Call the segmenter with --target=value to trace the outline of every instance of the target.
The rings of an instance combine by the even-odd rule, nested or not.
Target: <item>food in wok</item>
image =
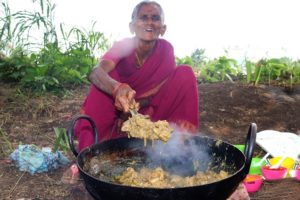
[[[204,172],[198,170],[194,176],[188,176],[184,177],[176,174],[171,174],[164,170],[160,167],[153,169],[146,168],[142,168],[138,171],[131,167],[128,167],[121,175],[116,177],[116,181],[123,185],[139,187],[163,188],[189,187],[192,186],[205,184],[221,180],[228,177],[228,173],[222,170],[218,173],[211,170]]]
[[[93,177],[113,183],[129,186],[147,188],[168,188],[187,187],[206,184],[218,181],[224,179],[230,175],[231,173],[221,169],[218,170],[210,168],[203,170],[199,169],[200,164],[198,159],[188,163],[192,166],[187,167],[191,173],[183,174],[179,167],[177,172],[168,168],[170,167],[165,167],[164,163],[160,165],[156,163],[153,166],[153,162],[148,162],[143,159],[147,159],[143,153],[138,150],[136,151],[131,151],[115,152],[108,154],[101,154],[87,159],[84,165],[84,170]]]

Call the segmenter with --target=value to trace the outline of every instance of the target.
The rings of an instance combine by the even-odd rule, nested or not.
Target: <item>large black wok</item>
[[[169,156],[165,153],[161,153],[159,159],[153,159],[151,155],[149,159],[144,159],[147,155],[148,150],[150,149],[150,155],[156,154],[151,151],[151,144],[144,147],[144,141],[140,139],[130,139],[126,137],[107,141],[98,144],[98,133],[95,125],[92,119],[84,115],[74,117],[70,126],[67,131],[70,147],[72,151],[77,158],[77,164],[82,178],[88,191],[95,199],[104,200],[126,199],[131,200],[151,200],[155,199],[160,200],[197,200],[201,199],[210,200],[223,200],[230,196],[244,178],[248,174],[255,144],[256,134],[257,129],[256,124],[252,123],[249,128],[245,145],[245,150],[244,154],[238,149],[229,143],[211,138],[202,136],[192,136],[185,140],[182,144],[174,147],[185,153],[179,153],[178,158],[173,156]],[[161,189],[157,188],[146,188],[126,186],[114,183],[106,178],[94,177],[84,169],[84,164],[92,157],[97,155],[101,157],[102,154],[108,154],[121,151],[137,152],[136,157],[141,156],[140,165],[144,164],[149,166],[160,165],[167,171],[178,172],[182,175],[191,175],[193,168],[192,163],[195,159],[199,162],[198,170],[213,170],[217,172],[224,170],[230,173],[229,177],[207,184],[188,187],[165,188]],[[91,123],[94,133],[95,144],[90,147],[85,149],[78,153],[74,146],[73,133],[74,127],[78,119],[87,120]],[[119,171],[123,167],[116,164],[109,167],[103,165],[104,171],[108,177]],[[194,148],[185,148],[192,144]],[[123,156],[128,154],[119,154]],[[131,156],[131,152],[127,155]],[[124,165],[124,169],[128,166]]]

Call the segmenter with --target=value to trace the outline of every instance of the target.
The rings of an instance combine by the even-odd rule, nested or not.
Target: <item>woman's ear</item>
[[[130,22],[129,25],[130,33],[133,34],[135,33],[134,26],[132,22]]]
[[[163,26],[160,31],[160,35],[163,36],[165,34],[167,27],[168,26],[164,25]]]

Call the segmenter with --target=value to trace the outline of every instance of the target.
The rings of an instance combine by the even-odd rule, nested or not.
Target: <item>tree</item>
[[[196,66],[196,68],[200,66],[200,64],[204,62],[204,60],[206,57],[205,55],[204,57],[205,49],[198,49],[198,48],[192,53],[191,57],[193,61],[194,65],[195,68]]]

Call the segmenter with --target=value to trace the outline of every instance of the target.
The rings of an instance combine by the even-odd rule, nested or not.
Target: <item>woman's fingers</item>
[[[128,112],[129,110],[129,104],[127,98],[124,96],[117,96],[115,100],[115,107],[119,110],[124,112]]]
[[[122,96],[124,97],[120,98],[120,102],[124,112],[127,113],[129,112],[129,102],[128,98],[125,97],[127,96]]]
[[[136,92],[133,90],[132,90],[128,92],[128,108],[130,108],[130,106],[135,104],[135,99],[134,99]]]
[[[131,103],[134,102],[134,99],[136,92],[133,90],[128,86],[120,88],[117,92],[115,100],[115,105],[117,108],[118,109],[126,113],[130,112],[129,111],[129,108]]]

